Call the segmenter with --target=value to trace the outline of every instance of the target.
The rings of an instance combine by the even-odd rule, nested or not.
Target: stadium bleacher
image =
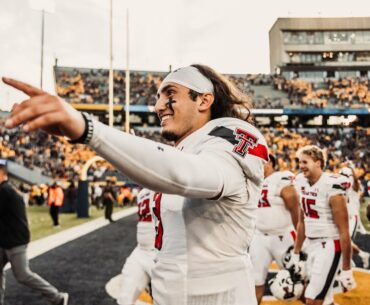
[[[55,67],[56,91],[59,96],[72,103],[95,104],[108,104],[108,78],[109,72],[105,69],[93,69],[79,68]],[[131,86],[130,95],[131,103],[135,105],[155,105],[155,95],[159,84],[165,75],[165,72],[146,72],[136,71],[130,74]],[[125,71],[119,70],[114,70],[114,104],[123,104],[125,97]]]
[[[327,111],[327,107],[340,108],[360,108],[369,107],[370,103],[369,83],[366,78],[348,79],[327,79],[320,82],[311,83],[301,79],[294,79],[288,80],[280,76],[261,74],[246,74],[244,75],[227,75],[231,82],[235,83],[243,92],[250,95],[255,108],[266,109],[272,109],[281,108],[301,111],[307,114],[310,108],[315,108],[319,115],[321,111]],[[365,128],[350,126],[346,128],[335,128],[328,126],[317,126],[313,129],[298,125],[295,129],[282,126],[273,128],[264,127],[263,131],[272,153],[276,154],[281,168],[296,171],[297,165],[295,158],[295,153],[299,147],[308,144],[315,144],[326,148],[329,158],[329,169],[336,171],[348,160],[352,160],[355,165],[357,173],[364,183],[370,179],[369,169],[370,159],[368,148],[369,130]],[[83,164],[96,154],[85,146],[79,145],[72,146],[64,139],[58,139],[41,132],[27,134],[19,129],[10,130],[0,127],[0,158],[8,159],[27,168],[38,169],[47,177],[69,180],[77,180]],[[61,97],[72,103],[83,104],[108,104],[108,71],[103,69],[95,69],[55,67],[56,90]],[[135,105],[153,106],[158,85],[166,72],[134,71],[131,74],[131,103]],[[114,104],[123,104],[125,96],[125,72],[116,70],[114,74]],[[107,162],[90,168],[88,174],[91,180],[101,179],[105,177],[104,172],[114,173],[113,169]],[[135,129],[137,135],[163,142],[162,138],[157,128],[147,128],[141,126]]]
[[[250,95],[254,102],[254,108],[274,108],[305,107],[322,108],[326,107],[341,108],[353,108],[370,107],[370,97],[369,82],[367,78],[322,79],[321,81],[311,82],[301,79],[287,79],[278,75],[256,74],[234,75],[230,74],[226,76],[245,93]],[[108,104],[108,69],[96,69],[61,67],[55,66],[56,88],[58,95],[72,103],[95,104]],[[167,72],[139,71],[130,71],[130,101],[132,105],[146,105],[153,106],[155,102],[155,95],[160,82]],[[114,70],[114,104],[124,104],[125,98],[125,70]]]

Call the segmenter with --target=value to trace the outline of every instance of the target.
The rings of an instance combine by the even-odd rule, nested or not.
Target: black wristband
[[[74,140],[70,140],[69,143],[74,144],[80,143],[81,144],[85,144],[89,143],[92,137],[93,133],[93,122],[90,116],[90,115],[85,112],[83,112],[81,113],[85,123],[85,129],[83,133],[79,138]]]

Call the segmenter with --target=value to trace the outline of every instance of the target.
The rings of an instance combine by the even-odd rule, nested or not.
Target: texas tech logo
[[[236,128],[233,133],[234,133],[235,139],[239,142],[234,146],[233,151],[243,157],[245,156],[248,151],[249,148],[254,148],[257,144],[257,137],[256,137],[250,133],[242,129],[238,128]]]

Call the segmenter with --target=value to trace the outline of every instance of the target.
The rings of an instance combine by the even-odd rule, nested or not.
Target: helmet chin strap
[[[170,97],[167,103],[166,101],[166,105],[165,103],[166,107],[167,107],[172,111],[174,111],[172,104],[177,102],[175,101],[171,98]]]

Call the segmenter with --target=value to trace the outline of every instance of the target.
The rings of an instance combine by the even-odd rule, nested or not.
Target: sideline
[[[94,231],[110,224],[108,220],[106,220],[103,216],[96,219],[82,224],[45,237],[31,242],[28,244],[27,255],[28,259],[30,260],[49,251],[70,241],[74,240],[78,238]],[[115,220],[121,219],[137,213],[137,206],[133,207],[127,208],[122,211],[117,212],[113,214]],[[8,263],[4,270],[8,270],[10,266]]]

